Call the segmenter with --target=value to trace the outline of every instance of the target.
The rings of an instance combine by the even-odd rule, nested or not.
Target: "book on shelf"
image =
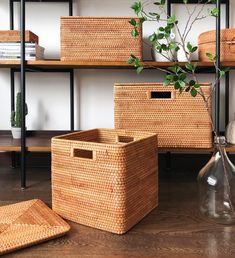
[[[0,42],[0,60],[20,60],[21,56],[21,44],[17,42]],[[44,51],[45,49],[37,44],[38,43],[25,43],[25,59],[28,60],[37,60],[44,59]]]

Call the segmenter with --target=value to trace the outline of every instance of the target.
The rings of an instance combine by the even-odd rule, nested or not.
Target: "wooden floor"
[[[222,258],[231,257],[235,257],[235,226],[224,226],[211,223],[200,217],[197,207],[197,193],[196,174],[190,175],[187,170],[180,173],[176,172],[170,179],[162,178],[160,181],[160,206],[156,209],[125,235],[120,236],[87,227],[70,222],[72,229],[68,235],[54,240],[7,255],[4,257],[64,257],[114,257],[118,258],[133,257],[183,258],[210,257]],[[0,206],[34,198],[40,198],[49,205],[51,204],[50,173],[49,169],[31,169],[28,174],[29,182],[29,188],[22,193],[19,189],[19,171],[6,168],[0,168]]]

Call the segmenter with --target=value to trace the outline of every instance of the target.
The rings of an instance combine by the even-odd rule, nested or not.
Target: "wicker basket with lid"
[[[235,61],[235,29],[233,28],[231,29],[225,29],[221,30],[221,49],[220,51],[221,61]],[[205,32],[199,35],[198,41],[199,53],[199,61],[209,61],[208,56],[207,58],[206,53],[210,53],[215,54],[216,52],[216,31],[214,30],[210,30],[212,31]]]

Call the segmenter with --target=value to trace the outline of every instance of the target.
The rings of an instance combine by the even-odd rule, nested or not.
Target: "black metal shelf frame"
[[[26,82],[25,78],[26,72],[32,71],[32,67],[28,67],[25,61],[25,3],[28,2],[69,2],[69,15],[72,15],[72,4],[73,0],[32,0],[9,0],[10,6],[10,28],[14,30],[14,2],[20,2],[21,12],[20,18],[21,24],[21,57],[22,55],[20,69],[21,77],[22,107],[22,128],[21,132],[22,136],[21,145],[21,187],[23,190],[26,186],[26,166],[25,162],[26,154],[26,148],[25,139],[26,135],[25,124],[25,91]],[[229,28],[229,0],[217,0],[217,7],[219,10],[219,15],[216,20],[217,20],[216,25],[216,51],[218,57],[220,57],[220,29],[221,25],[220,16],[221,4],[226,4],[226,28]],[[59,72],[70,72],[70,106],[71,130],[75,129],[74,128],[74,73],[73,69],[66,69],[62,70],[59,70]],[[225,93],[226,99],[225,103],[226,107],[225,114],[225,121],[227,125],[229,116],[229,105],[228,101],[229,91],[229,72],[226,75],[226,82]],[[215,123],[217,132],[219,132],[219,111],[220,91],[220,87],[219,82],[216,88],[216,109],[216,119]],[[11,109],[14,110],[14,73],[20,71],[16,69],[11,69]],[[167,10],[169,15],[171,12],[171,4],[182,4],[182,0],[167,0]],[[43,72],[49,72],[56,71],[56,69],[46,69],[40,70],[33,67],[33,71]],[[189,0],[188,3],[198,3],[198,0]],[[220,58],[217,58],[217,64],[220,68]],[[203,0],[201,3],[205,2]],[[218,72],[217,75],[218,78]]]
[[[69,16],[73,16],[73,0],[57,0],[59,1],[51,0],[9,0],[10,14],[10,29],[13,30],[14,28],[14,2],[20,2],[20,27],[21,49],[21,59],[20,70],[12,68],[10,73],[11,83],[11,111],[15,110],[15,85],[14,80],[15,76],[15,72],[20,72],[20,80],[21,102],[21,118],[22,122],[21,127],[21,164],[20,162],[21,170],[21,188],[22,190],[26,188],[26,157],[27,153],[26,144],[26,138],[25,115],[25,107],[26,77],[26,72],[32,71],[35,72],[53,72],[53,69],[32,69],[27,66],[25,58],[25,6],[26,2],[52,2],[56,3],[60,2],[64,2],[69,4]],[[69,73],[70,87],[70,129],[74,130],[74,69],[64,69],[59,71],[55,69],[56,73],[57,72]],[[12,166],[15,167],[15,152],[12,152]]]
[[[216,5],[217,9],[219,10],[218,15],[216,19],[216,54],[217,58],[216,61],[216,65],[219,69],[221,67],[220,62],[220,42],[221,20],[221,4],[225,4],[225,9],[226,13],[225,18],[225,24],[226,28],[230,28],[230,0],[217,0]],[[215,89],[215,128],[217,133],[219,134],[220,132],[220,80],[218,80],[219,76],[219,71],[216,72],[216,77],[217,81]],[[229,121],[229,72],[227,72],[225,76],[225,125],[227,125]],[[174,4],[183,4],[183,0],[168,0],[167,3],[167,11],[168,15],[171,15],[171,6]],[[192,4],[196,4],[200,1],[196,0],[189,0],[188,3]],[[204,0],[200,2],[202,4],[209,1],[205,0]]]

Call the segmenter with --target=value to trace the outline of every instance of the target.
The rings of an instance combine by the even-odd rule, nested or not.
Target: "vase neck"
[[[226,140],[224,136],[215,136],[214,139],[214,145],[218,147],[220,146],[221,147],[225,147],[226,145]]]

